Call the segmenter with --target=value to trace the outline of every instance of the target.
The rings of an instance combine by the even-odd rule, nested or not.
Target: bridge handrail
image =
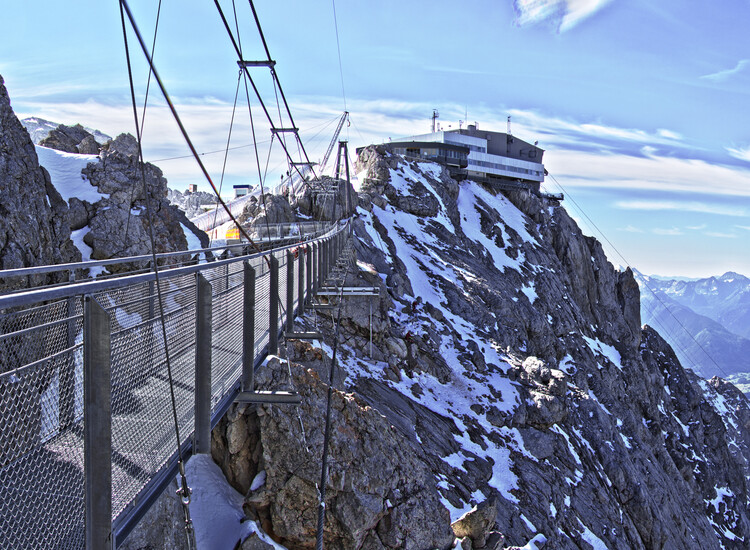
[[[57,264],[0,270],[0,279],[6,279],[25,276],[46,274],[67,271],[74,271],[98,267],[103,267],[131,263],[152,261],[154,257],[150,254],[126,257],[61,264]],[[195,256],[201,254],[212,254],[219,251],[248,247],[249,242],[223,245],[200,249],[193,249],[181,251],[161,253],[156,254],[157,259],[162,259],[186,256]],[[317,230],[310,236],[318,236]],[[330,230],[330,225],[322,231]],[[311,222],[299,222],[306,224]],[[317,224],[322,222],[313,222]],[[301,235],[307,237],[309,235]]]

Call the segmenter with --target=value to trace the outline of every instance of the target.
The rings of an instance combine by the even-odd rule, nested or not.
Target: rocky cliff
[[[35,147],[27,131],[12,111],[8,94],[0,77],[0,220],[0,265],[3,269],[148,254],[152,251],[148,234],[149,225],[145,211],[144,176],[154,210],[153,221],[157,253],[208,247],[208,237],[189,222],[182,211],[167,202],[167,183],[159,168],[149,163],[139,164],[137,141],[126,133],[100,146],[93,134],[81,126],[57,126]],[[2,288],[26,286],[30,281],[8,280]],[[31,281],[33,285],[46,283],[49,277],[38,277]]]
[[[740,391],[720,379],[704,380],[682,367],[669,346],[651,327],[641,327],[638,287],[630,271],[615,271],[595,239],[585,236],[558,202],[525,192],[503,194],[469,181],[457,183],[437,164],[408,161],[370,147],[359,156],[359,208],[355,226],[356,258],[349,263],[346,285],[380,287],[379,298],[353,297],[344,300],[333,406],[332,467],[327,489],[326,542],[328,548],[387,549],[450,548],[458,537],[462,548],[699,548],[747,548],[750,532],[747,495],[750,452],[750,407]],[[323,311],[298,320],[300,330],[323,330],[325,342],[287,342],[281,355],[292,363],[273,358],[260,373],[261,388],[295,388],[304,396],[299,409],[278,406],[234,407],[215,430],[213,454],[234,487],[246,496],[246,512],[287,548],[313,548],[328,364],[332,350],[333,320]]]
[[[68,221],[68,206],[51,183],[49,173],[39,165],[34,146],[27,132],[12,111],[9,96],[0,76],[0,269],[6,269],[78,261],[82,257],[70,239],[71,231]],[[4,281],[2,288],[14,288],[26,283],[17,279]],[[40,277],[36,284],[48,282],[46,277]]]

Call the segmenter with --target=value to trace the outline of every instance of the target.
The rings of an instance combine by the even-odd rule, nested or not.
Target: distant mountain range
[[[728,272],[721,276],[694,280],[681,280],[647,276],[636,272],[636,278],[641,288],[641,306],[642,322],[656,328],[673,347],[682,364],[706,378],[716,375],[730,380],[746,392],[750,392],[750,279],[738,273]]]
[[[30,135],[33,142],[38,145],[42,140],[48,136],[49,132],[57,128],[60,124],[37,117],[28,117],[20,121],[22,125],[26,128]],[[84,127],[86,131],[91,133],[99,144],[103,144],[113,138],[97,130],[86,127]]]

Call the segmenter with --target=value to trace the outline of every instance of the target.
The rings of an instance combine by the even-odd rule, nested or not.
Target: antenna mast
[[[509,136],[512,135],[511,128],[511,117],[512,116],[508,115],[507,120],[507,133]]]
[[[435,133],[437,130],[437,124],[436,122],[439,117],[439,113],[437,109],[433,109],[432,120],[432,133]]]

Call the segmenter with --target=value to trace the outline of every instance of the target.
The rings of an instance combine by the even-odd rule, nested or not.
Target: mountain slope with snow
[[[356,263],[351,263],[344,282],[351,286],[379,286],[380,298],[350,297],[344,303],[338,357],[326,523],[327,544],[339,548],[446,548],[453,544],[445,531],[449,522],[456,537],[468,537],[475,548],[544,543],[554,549],[601,548],[745,548],[750,529],[747,499],[750,407],[738,389],[719,380],[706,381],[683,369],[670,347],[652,328],[641,327],[638,285],[630,271],[616,272],[595,239],[583,235],[558,202],[523,192],[499,193],[470,181],[456,182],[437,164],[407,161],[378,148],[367,148],[359,155],[359,207],[355,227]],[[246,496],[246,508],[276,540],[291,548],[311,548],[314,536],[327,366],[333,329],[331,314],[322,309],[299,320],[298,331],[322,330],[327,342],[289,342],[285,349],[293,365],[272,360],[257,381],[263,389],[294,386],[303,396],[299,410],[272,406],[233,409],[214,432],[214,456],[232,484]],[[249,480],[264,471],[265,487],[254,492]]]

